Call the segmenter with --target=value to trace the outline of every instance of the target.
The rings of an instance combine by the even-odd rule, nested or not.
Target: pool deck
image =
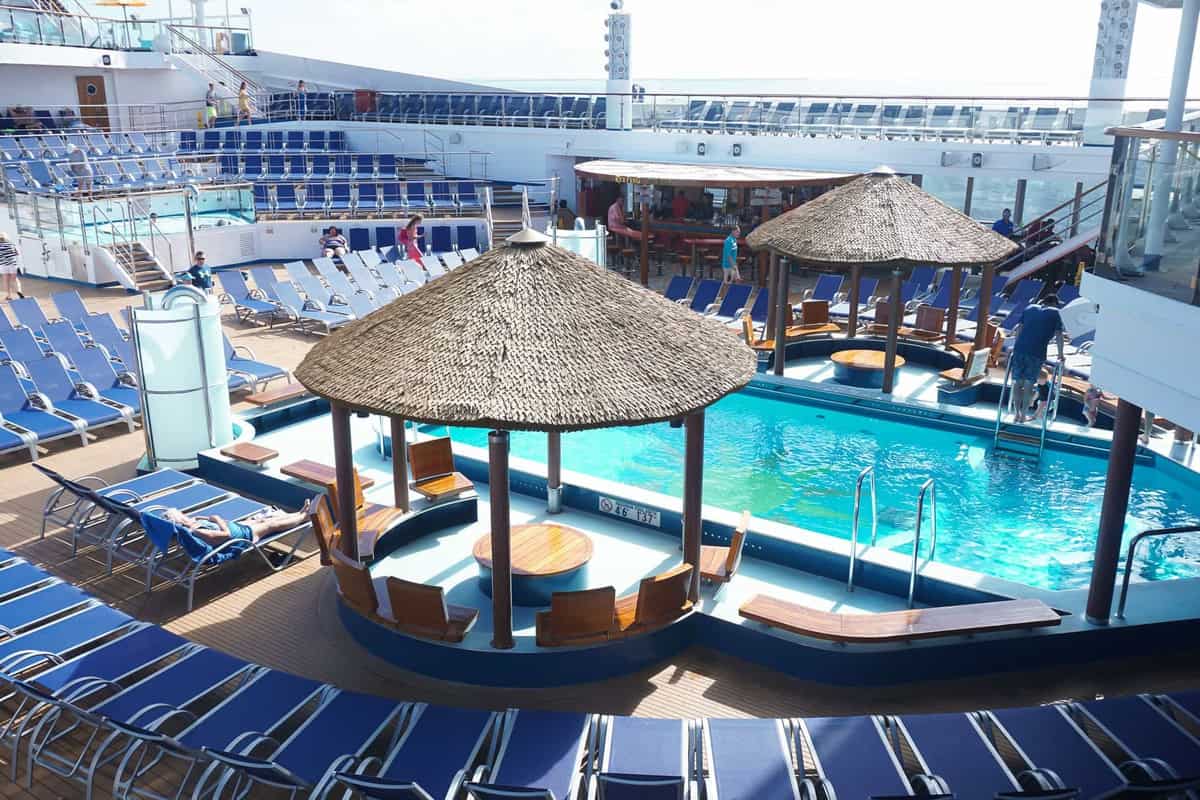
[[[535,690],[489,689],[435,681],[373,658],[350,638],[338,617],[332,577],[311,557],[278,574],[269,574],[249,560],[199,583],[195,611],[186,611],[182,589],[157,587],[151,595],[142,594],[143,574],[120,567],[109,577],[95,555],[85,552],[73,559],[61,530],[39,539],[41,507],[52,486],[20,456],[0,460],[0,545],[140,619],[156,623],[191,640],[272,667],[341,686],[407,700],[495,708],[511,706],[667,717],[727,716],[734,717],[954,711],[1149,691],[1175,691],[1200,688],[1196,667],[1200,651],[1194,642],[1182,642],[1174,652],[1146,655],[1127,650],[1088,664],[1042,667],[1031,664],[1019,672],[995,673],[982,664],[976,677],[871,687],[841,687],[793,678],[711,649],[691,647],[669,660],[619,678],[581,685]],[[96,474],[114,482],[131,476],[144,451],[144,436],[110,428],[84,449],[69,441],[51,443],[39,462],[68,475]],[[234,343],[250,345],[261,359],[294,369],[314,340],[288,331],[237,325],[226,318],[225,329]],[[7,798],[48,800],[78,796],[78,787],[41,772],[32,790],[9,783],[2,794]],[[78,288],[91,309],[115,313],[134,299],[121,291]],[[49,305],[49,295],[70,285],[26,278],[25,292]],[[1165,605],[1173,601],[1170,582],[1142,586],[1135,604],[1148,592]],[[1199,448],[1193,448],[1180,459],[1200,468]],[[1152,449],[1172,450],[1169,440],[1156,439]],[[375,495],[388,498],[391,489],[381,484]]]

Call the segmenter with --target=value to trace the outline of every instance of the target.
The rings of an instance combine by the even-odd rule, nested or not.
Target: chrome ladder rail
[[[1133,563],[1137,548],[1144,539],[1152,537],[1193,533],[1200,532],[1200,525],[1192,525],[1143,531],[1132,538],[1128,547],[1123,579],[1116,616],[1119,619],[1125,619],[1125,610]]]
[[[930,478],[925,481],[920,490],[918,498],[916,525],[913,545],[908,596],[908,608],[912,609],[914,602],[916,581],[918,572],[918,566],[923,517],[926,493],[928,492],[930,500],[931,542],[929,554],[927,561],[932,561],[935,555],[937,538],[937,515],[936,488],[934,479]]]
[[[864,481],[869,477],[869,484],[872,520],[871,525],[871,546],[875,546],[877,538],[877,524],[878,520],[875,469],[874,465],[869,465],[862,470],[857,478],[854,493],[852,525],[847,592],[853,592],[856,563],[858,554],[857,546],[860,516],[862,493]]]

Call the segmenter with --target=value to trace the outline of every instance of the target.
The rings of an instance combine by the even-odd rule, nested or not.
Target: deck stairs
[[[219,96],[228,99],[237,97],[241,82],[245,82],[251,95],[257,98],[263,97],[266,91],[262,85],[246,74],[237,69],[215,52],[209,49],[174,25],[167,24],[163,26],[170,38],[172,62],[200,75],[209,82],[213,83]]]
[[[1057,417],[1059,399],[1061,394],[1062,362],[1057,363],[1051,381],[1047,406],[1042,412],[1038,421],[1019,423],[1005,417],[1013,400],[1010,361],[998,402],[993,448],[993,452],[1011,454],[1040,460],[1045,448],[1046,432],[1049,423]]]
[[[116,261],[132,279],[138,292],[153,292],[168,288],[174,284],[173,277],[141,242],[113,243],[108,248]]]

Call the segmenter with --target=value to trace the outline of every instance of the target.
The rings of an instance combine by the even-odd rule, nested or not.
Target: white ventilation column
[[[1125,96],[1129,60],[1137,9],[1138,0],[1102,0],[1098,27],[1092,78],[1089,91],[1089,99],[1084,130],[1084,145],[1110,145],[1112,140],[1104,134],[1105,129],[1121,123],[1124,103],[1119,99]]]
[[[1152,201],[1146,237],[1143,269],[1158,270],[1161,261],[1166,234],[1166,226],[1175,174],[1179,142],[1175,140],[1165,140],[1159,144],[1160,157],[1155,165]],[[1165,131],[1181,131],[1188,82],[1200,13],[1200,0],[1183,0],[1172,81],[1164,126]]]
[[[628,130],[632,128],[633,116],[632,87],[630,60],[631,15],[627,13],[613,13],[608,16],[606,41],[607,73],[606,128],[610,130]],[[613,0],[612,7],[618,11],[624,4],[619,0]]]

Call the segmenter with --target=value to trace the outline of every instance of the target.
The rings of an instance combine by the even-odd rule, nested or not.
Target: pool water
[[[741,392],[719,401],[706,414],[704,503],[733,511],[748,509],[756,516],[846,539],[850,537],[854,484],[863,467],[876,465],[879,545],[910,554],[919,488],[931,476],[936,482],[938,513],[937,561],[1046,589],[1085,588],[1089,579],[1107,464],[1104,458],[1047,449],[1040,461],[990,453],[991,435],[982,436],[841,411]],[[664,424],[573,433],[562,436],[563,468],[675,497],[682,495],[683,431]],[[1129,507],[1125,536],[1150,528],[1200,523],[1200,477],[1188,482],[1150,466],[1138,465]],[[1200,543],[1179,537],[1146,542],[1134,574],[1140,580],[1200,576]],[[512,456],[545,463],[545,434],[513,433]],[[453,439],[485,448],[486,430],[454,429]],[[869,499],[864,491],[860,543],[870,542]],[[926,521],[921,548],[927,553],[929,527]]]

